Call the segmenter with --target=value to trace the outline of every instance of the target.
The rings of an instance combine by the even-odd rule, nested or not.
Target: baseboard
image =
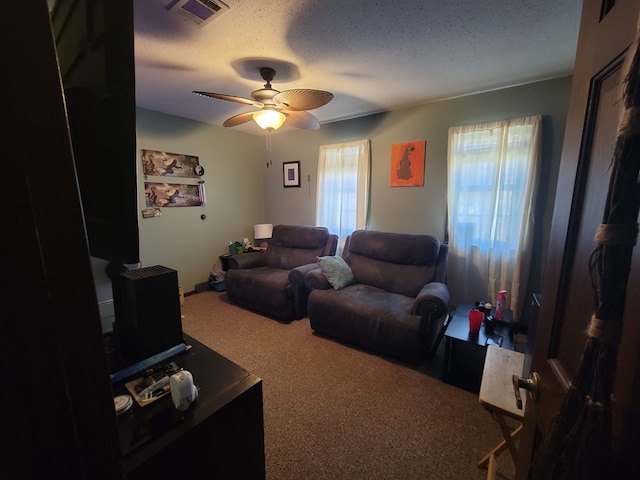
[[[209,290],[210,288],[209,282],[203,282],[201,283],[195,284],[195,292],[198,293]]]

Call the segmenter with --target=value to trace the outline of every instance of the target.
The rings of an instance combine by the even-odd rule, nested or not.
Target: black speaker
[[[129,356],[138,359],[144,359],[162,352],[184,342],[183,337],[177,271],[163,266],[154,266],[120,272],[119,278],[122,306],[122,319],[117,319],[119,342],[121,346]]]

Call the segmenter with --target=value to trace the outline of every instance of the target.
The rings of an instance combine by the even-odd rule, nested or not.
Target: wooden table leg
[[[517,464],[517,453],[516,446],[514,440],[514,434],[516,435],[520,432],[521,428],[516,429],[512,432],[506,424],[504,416],[500,413],[496,413],[495,416],[501,430],[507,446],[514,462]]]
[[[495,480],[497,468],[496,461],[496,456],[492,454],[491,454],[489,458],[489,462],[487,475],[487,479],[490,480]]]
[[[503,440],[490,452],[479,462],[478,467],[486,467],[490,462],[490,457],[500,455],[505,449],[509,448],[515,463],[516,462],[517,452],[516,452],[516,457],[513,457],[515,449],[514,441],[518,436],[522,429],[522,424],[520,424],[512,432],[508,433],[505,438],[508,438],[508,440]],[[514,451],[511,451],[509,444],[512,446]],[[504,423],[504,418],[501,422]],[[504,430],[503,433],[504,436]]]

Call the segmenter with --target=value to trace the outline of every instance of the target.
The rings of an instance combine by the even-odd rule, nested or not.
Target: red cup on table
[[[478,310],[469,310],[469,332],[472,334],[478,334],[484,317],[484,313]]]

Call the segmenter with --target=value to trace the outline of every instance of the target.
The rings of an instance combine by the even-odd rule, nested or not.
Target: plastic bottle
[[[506,307],[506,298],[507,290],[502,290],[498,292],[496,304],[495,316],[498,321],[502,321],[504,318],[504,314],[503,312]]]
[[[484,306],[485,308],[485,320],[488,320],[490,316],[491,318],[492,308],[492,304],[490,303],[486,302]]]

